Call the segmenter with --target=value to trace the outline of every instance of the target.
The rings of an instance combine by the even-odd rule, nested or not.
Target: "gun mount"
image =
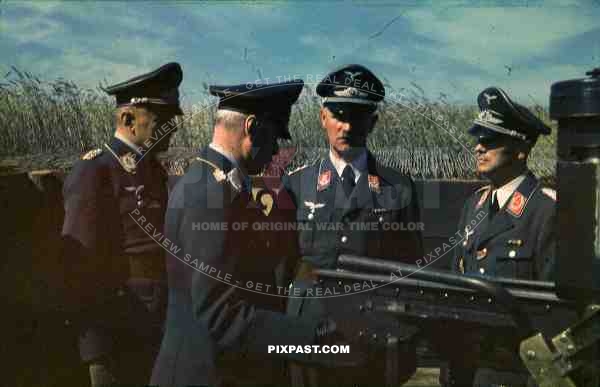
[[[581,319],[552,338],[551,344],[547,343],[543,335],[538,334],[522,342],[520,352],[522,360],[541,387],[551,387],[600,386],[600,373],[598,365],[598,344],[600,340],[600,307],[598,303],[600,292],[600,187],[600,67],[586,74],[588,78],[570,80],[554,83],[551,88],[550,105],[550,117],[558,121],[557,172],[559,199],[557,209],[558,219],[557,274],[556,283],[557,293],[561,298],[571,300],[579,305],[579,311],[583,310]]]
[[[498,368],[497,353],[512,353],[511,360],[502,359],[507,367],[519,365],[517,349],[520,341],[536,332],[542,332],[547,336],[557,335],[560,327],[574,324],[578,319],[576,303],[556,297],[555,283],[483,277],[475,278],[378,259],[343,255],[338,258],[339,270],[315,270],[317,288],[329,289],[332,294],[344,294],[344,304],[337,302],[335,297],[323,300],[340,325],[345,335],[366,351],[385,348],[389,341],[402,340],[402,335],[407,333],[406,324],[411,324],[419,327],[429,347],[435,347],[435,339],[429,340],[441,326],[455,326],[472,331],[479,331],[482,337],[491,337],[485,346],[495,349],[477,362],[481,366]]]

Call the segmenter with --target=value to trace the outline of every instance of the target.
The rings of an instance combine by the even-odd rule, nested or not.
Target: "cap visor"
[[[478,124],[474,124],[468,131],[468,133],[478,138],[496,138],[502,136],[503,136],[503,134],[499,132],[488,127],[483,126]]]
[[[375,112],[377,109],[377,105],[373,104],[367,104],[357,103],[352,101],[338,102],[333,102],[327,101],[322,104],[331,110],[350,110],[358,112],[371,113]]]

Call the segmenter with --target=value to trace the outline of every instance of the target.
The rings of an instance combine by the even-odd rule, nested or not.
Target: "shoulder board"
[[[222,169],[221,169],[215,164],[210,161],[207,160],[200,157],[196,157],[195,160],[207,165],[213,168],[213,175],[217,182],[220,183],[227,180],[227,176]]]
[[[491,187],[491,185],[486,185],[484,186],[479,188],[474,192],[477,193],[481,193],[486,190],[489,190]]]
[[[101,148],[96,148],[98,149],[94,149],[87,152],[83,155],[81,157],[82,160],[92,160],[96,158],[103,153],[103,149]]]
[[[311,165],[306,164],[304,165],[299,167],[289,172],[288,175],[290,176],[303,170],[309,167]]]
[[[478,201],[475,208],[479,209],[484,204],[487,199],[487,198],[491,191],[491,185],[487,185],[476,190],[474,196],[481,194]]]
[[[554,201],[558,200],[557,199],[557,195],[556,190],[549,188],[542,188],[541,192],[550,198]]]
[[[323,161],[323,159],[319,158],[318,158],[312,162],[310,162],[299,167],[287,173],[288,176],[294,174],[295,174],[307,168],[312,167],[317,165]]]

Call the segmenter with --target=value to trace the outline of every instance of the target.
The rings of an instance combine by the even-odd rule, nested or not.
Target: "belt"
[[[300,261],[297,266],[295,272],[294,278],[301,280],[315,280],[317,275],[313,272],[316,268],[312,263],[304,261]]]
[[[164,280],[166,277],[166,269],[164,257],[158,256],[129,256],[129,272],[130,278],[145,278],[159,280]]]

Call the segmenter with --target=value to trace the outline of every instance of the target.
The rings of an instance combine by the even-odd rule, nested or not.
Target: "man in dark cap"
[[[72,316],[67,320],[79,333],[80,356],[89,366],[92,387],[115,384],[144,385],[149,380],[153,362],[160,343],[166,305],[166,278],[163,249],[160,244],[167,201],[167,175],[156,158],[156,153],[167,148],[170,136],[176,129],[176,116],[182,114],[178,97],[178,87],[183,79],[180,64],[169,63],[151,72],[106,88],[107,93],[116,97],[116,130],[111,143],[85,154],[75,166],[64,184],[65,218],[62,232],[65,244],[66,274],[66,295]]]
[[[491,183],[479,189],[465,202],[458,228],[464,237],[462,243],[455,248],[454,270],[464,274],[530,280],[553,281],[555,249],[555,212],[556,192],[549,188],[543,188],[540,182],[527,168],[527,159],[539,135],[549,135],[552,130],[522,105],[513,102],[501,88],[491,87],[482,91],[477,98],[480,112],[468,132],[475,137],[477,143],[474,149],[477,159],[477,172]],[[477,373],[475,385],[495,385],[520,386],[527,384],[527,372],[497,372],[482,368]],[[443,382],[448,386],[461,386],[474,384],[475,368],[457,364],[455,360],[450,366],[450,373]],[[518,360],[518,349],[515,344],[514,357]],[[463,341],[460,347],[468,352]],[[496,345],[486,343],[491,349]]]
[[[220,98],[210,145],[201,150],[198,158],[174,187],[170,198],[165,227],[166,237],[176,246],[168,257],[169,305],[165,336],[154,369],[151,383],[162,386],[183,385],[281,385],[284,367],[269,359],[268,347],[274,345],[308,345],[326,341],[336,337],[333,321],[305,321],[285,314],[284,303],[287,295],[276,276],[282,260],[297,257],[295,232],[273,232],[269,226],[276,220],[280,225],[293,223],[293,207],[286,216],[275,192],[255,190],[248,175],[260,173],[278,150],[277,139],[289,138],[288,123],[292,104],[296,101],[303,87],[302,80],[268,85],[210,86],[210,92]]]
[[[377,120],[377,105],[385,96],[384,85],[370,70],[360,65],[352,64],[337,69],[326,76],[317,86],[316,92],[322,99],[320,119],[329,143],[329,154],[324,158],[289,174],[284,183],[297,207],[297,220],[306,226],[300,230],[300,244],[302,260],[297,269],[294,287],[307,288],[312,287],[311,271],[315,268],[336,268],[338,255],[352,254],[412,263],[423,256],[420,215],[414,184],[410,176],[380,164],[366,146],[367,140]],[[319,374],[319,385],[368,385],[401,384],[415,372],[414,328],[407,326],[405,336],[398,339],[398,358],[393,360],[394,366],[386,368],[385,355],[372,353],[372,359],[367,366],[357,370],[345,370],[338,372],[324,371]],[[325,311],[318,298],[296,299],[289,300],[288,310],[291,313],[318,319]],[[395,370],[397,364],[397,378],[393,381]]]

